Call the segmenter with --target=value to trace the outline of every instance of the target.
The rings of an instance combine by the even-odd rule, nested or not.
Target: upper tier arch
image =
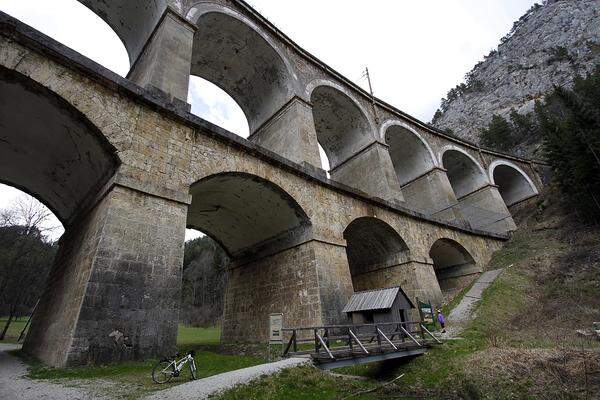
[[[374,124],[360,104],[338,85],[327,81],[317,80],[310,83],[307,87],[306,92],[313,107],[313,115],[317,137],[327,156],[332,169],[340,165],[366,146],[376,140]]]
[[[453,145],[449,145],[442,148],[439,154],[440,163],[447,171],[448,178],[457,198],[460,198],[473,192],[489,184],[488,178],[486,173],[477,160],[461,148]]]
[[[398,120],[388,120],[382,126],[380,130],[380,135],[389,146],[389,151],[395,171],[401,186],[420,176],[429,171],[437,166],[436,158],[429,144],[419,135],[417,131],[408,125]]]
[[[519,202],[535,196],[539,193],[537,187],[525,172],[515,164],[508,161],[500,160],[496,160],[489,165],[489,174],[491,182],[496,185],[505,203],[509,207]]]
[[[147,41],[150,37],[156,25],[162,16],[167,7],[167,0],[155,0],[151,1],[143,0],[112,0],[108,1],[98,0],[77,0],[91,10],[106,22],[116,33],[124,44],[129,56],[131,66],[141,53]]]
[[[193,42],[191,74],[201,77],[219,86],[225,91],[240,105],[248,121],[250,133],[254,133],[282,107],[297,92],[296,76],[289,62],[281,50],[261,29],[239,13],[221,6],[203,3],[193,8],[188,14],[197,27]]]

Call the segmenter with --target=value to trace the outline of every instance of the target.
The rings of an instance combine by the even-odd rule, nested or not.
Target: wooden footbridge
[[[310,356],[315,364],[322,369],[330,369],[390,359],[413,357],[424,354],[431,346],[442,344],[421,321],[414,322],[396,322],[356,325],[340,325],[288,328],[283,329],[284,340],[289,337],[283,349],[283,357],[305,355]]]

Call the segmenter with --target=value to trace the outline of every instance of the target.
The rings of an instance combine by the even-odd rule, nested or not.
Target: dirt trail
[[[498,276],[502,273],[503,269],[496,269],[498,270],[486,271],[480,276],[469,291],[464,296],[460,303],[452,310],[447,318],[447,326],[446,333],[439,336],[444,339],[453,339],[458,338],[466,326],[474,317],[473,311],[476,303],[480,301],[484,291],[493,283]]]
[[[27,368],[23,362],[7,353],[8,351],[20,348],[20,345],[6,344],[0,344],[0,399],[25,400],[107,400],[107,397],[101,396],[84,389],[75,387],[68,387],[63,385],[42,380],[31,380],[26,377],[27,372]]]
[[[206,399],[233,387],[248,383],[263,376],[274,374],[284,369],[298,366],[310,363],[310,359],[306,358],[289,358],[283,360],[271,363],[259,365],[220,374],[201,379],[158,392],[146,398],[146,400],[195,400]]]

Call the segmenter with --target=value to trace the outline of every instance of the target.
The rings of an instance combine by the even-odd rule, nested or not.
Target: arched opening
[[[307,284],[312,261],[306,249],[311,227],[309,218],[295,200],[284,190],[270,181],[254,175],[238,172],[226,172],[206,177],[191,186],[192,202],[188,209],[187,227],[203,232],[218,244],[227,258],[225,262],[227,289],[218,300],[224,301],[222,323],[222,340],[227,341],[254,341],[263,339],[265,335],[264,324],[270,313],[283,312],[291,318],[308,312],[305,303],[308,292],[298,289]]]
[[[474,277],[479,271],[471,254],[460,244],[453,240],[444,238],[436,241],[432,246],[430,250],[429,255],[433,261],[434,270],[441,290],[447,302],[471,282]]]
[[[385,141],[389,146],[389,150],[395,172],[401,187],[421,176],[432,169],[435,165],[431,151],[425,142],[415,133],[404,127],[397,125],[393,125],[385,130]]]
[[[448,178],[456,196],[459,199],[473,192],[482,187],[488,182],[485,174],[479,164],[465,153],[458,150],[450,149],[443,153],[442,158],[442,162],[443,166],[447,171]]]
[[[311,100],[313,107],[313,116],[318,141],[326,154],[332,169],[338,166],[374,140],[371,126],[367,118],[358,106],[345,94],[339,90],[330,86],[318,86],[312,91]]]
[[[119,22],[117,14],[124,8],[135,7],[137,11],[129,13],[131,17],[137,18],[139,22],[147,23],[145,11],[149,11],[154,7],[147,7],[146,2],[138,1],[121,1],[119,6],[110,6],[108,2],[88,0],[55,0],[51,1],[22,0],[16,1],[1,2],[0,9],[4,12],[14,17],[120,75],[125,76],[129,70],[130,65],[127,44],[129,40],[121,40],[126,30],[131,30],[128,34],[131,40],[140,40],[134,47],[139,51],[144,44],[134,32],[142,26],[131,24],[123,24]],[[153,27],[146,27],[149,35]]]
[[[359,291],[397,286],[399,282],[387,279],[385,271],[391,268],[408,262],[410,253],[407,245],[398,233],[388,223],[373,217],[363,217],[353,220],[344,231],[344,237],[347,242],[346,252],[353,284],[355,291]]]
[[[249,134],[249,129],[248,122],[244,113],[240,106],[235,101],[235,100],[219,87],[204,79],[196,76],[191,76],[190,81],[188,95],[188,101],[191,105],[191,112],[196,115],[241,137],[248,138]]]
[[[58,363],[58,358],[64,355],[55,348],[67,348],[70,337],[64,333],[74,320],[63,311],[72,309],[75,297],[67,295],[81,289],[77,279],[71,279],[77,274],[79,266],[94,258],[86,254],[85,262],[77,258],[75,248],[80,249],[85,239],[81,233],[80,222],[97,201],[102,189],[115,173],[119,165],[119,160],[114,149],[102,134],[85,116],[66,101],[38,83],[14,71],[0,67],[0,151],[0,181],[20,189],[40,200],[50,209],[67,230],[61,239],[60,247],[24,345],[24,349],[50,363]]]
[[[232,172],[218,174],[203,179],[191,186],[192,203],[188,210],[188,227],[198,229],[215,239],[232,258],[237,259],[255,255],[258,247],[268,248],[280,241],[293,240],[296,235],[303,235],[310,224],[307,216],[293,198],[280,188],[268,181],[250,174]]]
[[[458,203],[456,208],[468,223],[471,228],[500,233],[514,230],[516,226],[497,188],[491,185],[487,175],[475,159],[464,152],[455,148],[450,148],[442,152],[441,158],[443,166],[447,171],[447,176]]]
[[[220,87],[238,103],[246,117],[251,135],[270,118],[291,98],[293,91],[293,81],[284,62],[277,52],[260,34],[245,23],[234,17],[220,12],[209,12],[201,15],[196,22],[198,29],[195,34],[193,46],[191,74],[207,80]]]
[[[155,0],[151,2],[144,0],[114,0],[110,1],[96,0],[78,0],[105,21],[109,26],[113,28],[126,47],[129,58],[131,64],[133,64],[143,50],[146,43],[164,12],[167,6],[167,0]],[[53,6],[60,1],[55,0],[51,2]]]
[[[389,147],[389,153],[393,168],[406,204],[411,209],[428,214],[434,214],[442,209],[446,214],[436,216],[447,219],[453,219],[453,213],[446,211],[450,205],[456,202],[445,177],[439,169],[435,169],[436,165],[434,155],[428,144],[420,137],[416,131],[404,126],[399,122],[390,121],[384,124],[384,138]]]
[[[508,207],[530,198],[538,194],[538,192],[534,185],[524,172],[512,165],[501,163],[499,163],[490,167],[492,171],[492,182],[499,187],[498,189],[502,198]]]
[[[0,148],[0,180],[34,195],[50,208],[67,229],[82,209],[92,201],[99,190],[115,172],[119,163],[115,150],[102,135],[82,114],[61,98],[36,82],[16,72],[0,67],[0,140],[3,144]]]

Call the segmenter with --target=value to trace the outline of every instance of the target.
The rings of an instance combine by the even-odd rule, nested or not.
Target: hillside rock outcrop
[[[480,130],[488,124],[495,113],[507,118],[513,109],[521,114],[532,111],[536,100],[540,99],[555,86],[570,86],[576,74],[585,75],[600,63],[600,0],[547,0],[541,5],[536,4],[515,23],[510,33],[502,39],[500,45],[466,75],[466,82],[451,90],[434,117],[432,124],[441,129],[450,130],[457,136],[478,143]]]

